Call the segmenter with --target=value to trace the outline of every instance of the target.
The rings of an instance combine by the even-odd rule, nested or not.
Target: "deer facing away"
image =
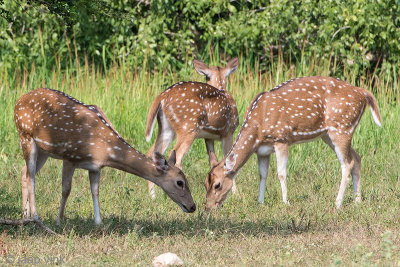
[[[158,134],[155,142],[148,154],[150,155],[155,151],[163,154],[169,145],[175,138],[177,139],[174,149],[177,159],[176,165],[181,169],[182,159],[196,138],[204,138],[208,154],[214,153],[214,140],[221,140],[224,154],[228,152],[232,145],[233,141],[233,134],[238,125],[238,112],[233,98],[226,90],[226,78],[238,68],[238,59],[234,58],[228,62],[225,67],[209,67],[201,61],[194,60],[194,67],[201,74],[206,76],[207,84],[198,82],[181,82],[173,85],[157,96],[149,110],[146,129],[146,141],[150,141],[156,118],[158,125]],[[155,198],[154,184],[149,181],[149,192],[151,197]],[[232,191],[236,191],[235,184]]]
[[[285,82],[269,91],[258,94],[248,107],[243,124],[232,148],[222,161],[218,162],[212,154],[212,168],[205,181],[207,196],[206,211],[218,206],[224,202],[231,188],[235,176],[253,153],[257,154],[260,179],[258,201],[263,203],[266,183],[271,153],[276,152],[278,176],[281,184],[283,202],[287,203],[286,172],[290,145],[311,141],[319,137],[335,152],[340,163],[342,172],[342,177],[338,194],[335,202],[337,209],[341,206],[345,190],[349,181],[348,177],[351,173],[356,203],[361,201],[361,183],[360,178],[361,159],[351,146],[352,137],[367,105],[369,104],[375,124],[381,126],[381,120],[377,103],[374,97],[369,91],[356,87],[338,79],[327,77],[304,77]]]
[[[73,173],[77,167],[88,170],[94,208],[95,224],[101,224],[100,210],[98,198],[99,192],[100,171],[103,167],[108,166],[128,172],[144,178],[162,187],[170,198],[174,201],[186,212],[194,212],[196,208],[191,195],[185,175],[175,165],[175,153],[172,154],[168,163],[160,153],[155,152],[152,158],[147,157],[136,150],[125,141],[112,126],[110,122],[101,109],[93,105],[86,105],[62,92],[50,89],[37,89],[22,96],[18,99],[15,108],[14,117],[26,165],[22,170],[22,182],[23,216],[28,217],[32,216],[37,217],[35,202],[35,175],[41,168],[49,157],[63,160],[62,181],[62,196],[59,213],[57,220],[59,222],[63,219],[65,206],[70,193]]]

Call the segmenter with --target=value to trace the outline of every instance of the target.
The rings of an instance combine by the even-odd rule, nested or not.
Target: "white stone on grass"
[[[175,254],[170,252],[168,252],[163,254],[162,254],[154,258],[152,263],[154,267],[177,266],[183,266],[184,264],[182,260]]]

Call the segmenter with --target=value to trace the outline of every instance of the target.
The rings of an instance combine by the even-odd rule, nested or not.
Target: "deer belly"
[[[258,154],[256,155],[263,156],[267,156],[274,152],[274,147],[271,145],[260,145],[256,152]]]
[[[200,130],[196,137],[197,138],[211,139],[216,140],[220,140],[221,138],[220,136],[216,134],[206,130],[202,129],[203,130]]]

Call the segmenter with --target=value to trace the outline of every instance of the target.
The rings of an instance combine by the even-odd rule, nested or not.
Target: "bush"
[[[86,53],[88,60],[106,68],[109,62],[123,60],[134,68],[168,68],[179,69],[184,66],[187,58],[198,57],[207,60],[210,51],[215,51],[230,57],[242,54],[246,57],[267,64],[278,49],[289,60],[295,61],[303,57],[315,57],[323,59],[335,56],[339,63],[350,68],[373,70],[376,65],[399,66],[400,42],[400,17],[399,0],[378,1],[366,0],[345,1],[291,0],[274,1],[248,0],[229,1],[223,0],[136,0],[94,0],[90,1],[3,0],[0,4],[0,64],[10,69],[17,67],[26,67],[33,63],[39,64],[45,68],[72,66],[72,62],[77,56],[82,61]]]

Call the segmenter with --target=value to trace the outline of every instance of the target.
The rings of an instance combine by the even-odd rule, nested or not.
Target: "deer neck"
[[[247,161],[250,157],[257,149],[260,143],[258,136],[257,130],[256,126],[251,127],[245,122],[240,131],[237,138],[230,151],[226,156],[223,162],[227,167],[229,164],[233,164],[231,171],[232,177],[234,177],[240,169]]]
[[[121,170],[141,177],[151,181],[152,182],[158,184],[155,177],[158,175],[155,164],[154,164],[152,159],[137,151],[137,150],[123,142],[117,142],[107,147],[105,152],[107,156],[104,161],[103,165]]]
[[[211,77],[211,78],[207,80],[207,84],[212,86],[220,90],[226,91],[226,85],[225,80],[217,76],[215,77]]]

